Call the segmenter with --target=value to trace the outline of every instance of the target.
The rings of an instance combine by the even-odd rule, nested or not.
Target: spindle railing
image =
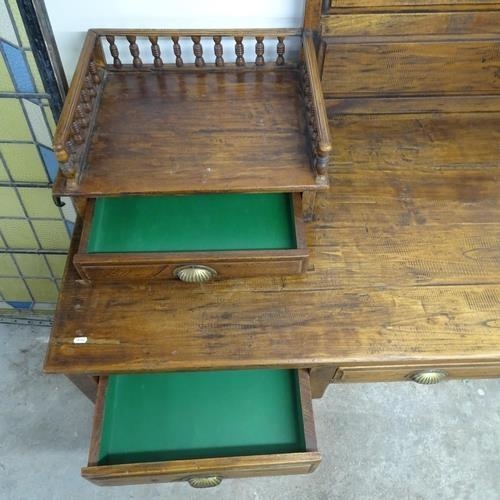
[[[197,31],[96,29],[89,31],[68,93],[54,138],[55,150],[67,188],[77,184],[81,171],[89,134],[92,128],[107,71],[128,71],[205,70],[231,71],[254,70],[262,71],[302,67],[302,87],[307,117],[308,130],[313,143],[313,159],[319,182],[325,177],[330,147],[328,123],[322,95],[313,41],[300,30],[293,29],[273,30],[208,30]]]
[[[332,147],[330,136],[328,118],[326,112],[326,107],[322,91],[319,72],[314,45],[312,39],[306,36],[303,40],[303,60],[301,64],[303,98],[306,110],[306,117],[308,132],[310,138],[312,142],[312,149],[313,167],[317,173],[316,183],[328,183],[328,170],[329,158]]]
[[[211,66],[218,68],[234,65],[239,68],[253,66],[285,66],[286,41],[300,37],[302,31],[293,29],[279,30],[255,30],[237,31],[233,30],[203,31],[196,32],[183,30],[114,30],[93,30],[99,37],[107,42],[107,50],[111,56],[109,60],[114,69],[122,69],[128,64],[137,69],[154,67],[158,69],[170,64],[179,67],[185,66],[188,59],[194,57],[192,63],[196,69]],[[128,44],[129,55],[117,46],[125,40]],[[186,41],[191,45],[188,54]],[[152,59],[149,55],[150,50]]]
[[[62,174],[69,183],[75,183],[80,170],[79,165],[79,159],[83,151],[92,123],[96,108],[96,104],[103,82],[105,64],[105,57],[101,46],[98,42],[99,36],[94,31],[89,31],[86,36],[80,58],[69,89],[54,137],[54,149]]]

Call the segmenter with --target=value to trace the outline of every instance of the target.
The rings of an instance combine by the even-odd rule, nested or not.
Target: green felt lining
[[[106,197],[96,199],[92,225],[87,247],[88,253],[135,252],[219,251],[240,250],[272,250],[297,248],[291,195],[286,193],[265,193],[247,194],[230,193],[226,194],[215,194],[164,196],[136,196]]]
[[[300,452],[306,451],[297,372],[293,370],[237,370],[233,371],[190,372],[109,376],[106,392],[99,460],[99,465],[247,455]]]

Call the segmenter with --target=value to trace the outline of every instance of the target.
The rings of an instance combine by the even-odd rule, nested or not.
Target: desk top
[[[472,113],[459,119],[453,115],[424,115],[400,117],[395,122],[399,136],[390,131],[388,116],[343,118],[333,123],[334,143],[356,145],[335,151],[331,190],[318,195],[316,220],[306,225],[307,241],[311,256],[306,274],[297,276],[229,280],[196,285],[177,282],[162,282],[89,285],[79,279],[72,265],[67,268],[45,364],[46,372],[103,374],[107,373],[277,366],[286,367],[404,364],[443,362],[464,363],[500,361],[500,190],[498,114]],[[474,155],[459,139],[483,122],[481,139],[486,147]],[[431,153],[446,150],[463,162],[446,167],[443,155]],[[353,135],[364,119],[363,138]],[[87,337],[87,343],[75,344],[74,337]]]

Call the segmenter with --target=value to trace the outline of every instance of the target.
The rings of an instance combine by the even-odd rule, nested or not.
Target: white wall
[[[74,71],[85,33],[89,28],[235,28],[265,28],[274,27],[278,28],[301,27],[305,0],[248,0],[241,2],[230,0],[121,0],[88,0],[73,3],[66,0],[44,0],[68,81],[70,81]]]

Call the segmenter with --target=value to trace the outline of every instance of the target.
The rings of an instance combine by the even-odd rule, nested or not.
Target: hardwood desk
[[[194,486],[214,486],[224,477],[311,472],[319,462],[310,397],[320,397],[330,382],[410,380],[428,384],[447,377],[500,377],[500,199],[498,162],[500,157],[500,102],[496,95],[426,95],[430,89],[425,85],[411,93],[378,95],[378,85],[352,93],[348,85],[367,82],[350,76],[349,56],[337,62],[336,39],[326,34],[325,59],[323,85],[333,144],[329,190],[317,195],[314,220],[305,226],[306,245],[311,251],[306,273],[295,276],[224,279],[195,285],[170,280],[87,283],[79,277],[69,258],[45,365],[46,372],[67,374],[89,398],[97,400],[89,461],[81,475],[99,484],[125,484],[153,481],[187,480]],[[289,387],[292,402],[299,396],[301,411],[292,418],[306,438],[291,453],[247,454],[174,460],[163,454],[160,462],[103,464],[101,440],[107,421],[107,375],[170,372],[265,368],[296,368],[297,383]],[[259,409],[265,384],[260,384],[254,408]],[[165,409],[146,406],[145,419]],[[81,228],[78,224],[70,256],[76,251]],[[336,85],[342,78],[331,66],[341,68],[347,85]],[[427,64],[422,63],[419,70],[427,74]],[[202,374],[203,379],[220,373]],[[180,374],[161,373],[167,378]],[[444,81],[454,82],[448,73]]]
[[[316,68],[312,39],[318,42],[323,91],[333,142],[329,190],[304,199],[315,219],[304,228],[310,256],[305,275],[218,280],[200,284],[165,281],[127,281],[89,284],[80,278],[69,259],[45,364],[46,372],[66,374],[93,400],[99,387],[89,466],[81,471],[84,477],[101,484],[187,479],[193,486],[217,485],[222,477],[309,472],[319,463],[310,398],[321,396],[330,382],[369,382],[399,380],[433,383],[448,377],[500,377],[500,103],[495,62],[498,58],[498,2],[471,1],[477,12],[445,1],[430,7],[398,0],[357,3],[330,0],[320,21],[319,2],[306,2],[306,61]],[[302,413],[293,419],[306,438],[294,453],[171,460],[162,456],[161,462],[104,464],[100,456],[107,375],[262,368],[298,369],[290,401],[300,398]],[[264,157],[272,175],[276,165],[288,168],[288,151],[295,150],[297,134],[283,151],[276,143]],[[102,163],[94,184],[69,193],[92,197],[100,193],[110,160],[96,149]],[[127,186],[137,183],[144,165],[132,162],[132,176],[121,176],[122,156],[114,166]],[[228,184],[235,190],[268,190],[257,174],[250,185]],[[78,113],[64,132],[81,139]],[[329,136],[322,96],[312,108],[321,108],[323,136]],[[140,65],[134,34],[127,37],[135,66]],[[64,162],[68,156],[65,136],[56,149]],[[157,171],[163,175],[164,150],[158,145]],[[276,106],[262,109],[279,109],[290,95],[280,91]],[[259,157],[245,157],[245,164],[260,169]],[[78,224],[70,255],[77,249],[81,228]],[[245,130],[248,120],[237,113],[238,129]],[[249,93],[242,109],[253,110],[253,96]],[[93,76],[96,69],[91,61],[81,69]],[[107,193],[117,194],[112,181],[104,183]],[[195,57],[200,57],[199,36],[194,36]],[[113,52],[117,51],[112,34],[106,37]],[[179,154],[175,140],[168,154]],[[303,192],[303,178],[292,191]],[[74,165],[68,164],[66,173],[71,180]],[[154,56],[158,39],[150,36]],[[225,190],[226,179],[213,190]],[[164,190],[170,183],[161,182],[157,189]],[[66,192],[56,184],[55,195]],[[162,373],[167,379],[180,374]],[[132,193],[122,185],[117,191]],[[256,393],[265,392],[262,382]]]

